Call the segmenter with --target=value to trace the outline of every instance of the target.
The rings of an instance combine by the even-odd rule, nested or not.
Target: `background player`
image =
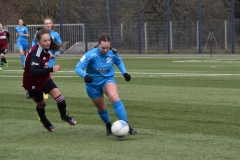
[[[111,123],[106,103],[104,97],[104,93],[108,97],[112,104],[115,113],[118,118],[127,122],[128,120],[125,108],[122,102],[119,98],[116,82],[113,76],[115,73],[113,64],[117,65],[122,74],[125,78],[126,81],[130,81],[131,77],[126,71],[124,64],[122,60],[118,54],[111,50],[110,45],[110,36],[107,34],[101,34],[98,39],[98,47],[86,52],[77,64],[75,68],[76,73],[80,76],[85,80],[86,84],[85,84],[88,95],[98,110],[98,113],[102,120],[106,125],[106,131],[107,135],[112,135],[111,128]],[[133,135],[138,132],[130,127],[129,133]],[[83,70],[86,69],[86,72]]]
[[[24,67],[24,62],[26,53],[29,47],[28,41],[29,33],[27,26],[25,25],[22,19],[19,19],[18,24],[20,25],[15,27],[15,28],[17,40],[17,44],[20,54],[21,54],[20,57],[22,63],[23,69]]]
[[[36,36],[38,43],[30,49],[26,56],[25,66],[23,76],[23,86],[29,93],[30,98],[34,100],[37,104],[36,109],[40,118],[40,121],[48,131],[55,131],[53,126],[46,117],[45,110],[46,103],[43,97],[43,92],[48,93],[54,98],[57,103],[58,108],[60,112],[61,119],[67,122],[71,125],[75,125],[77,123],[76,120],[66,114],[66,103],[64,98],[60,91],[55,84],[51,78],[50,73],[53,72],[59,71],[60,67],[59,65],[54,65],[53,67],[49,67],[48,64],[50,56],[47,52],[50,48],[55,51],[59,49],[61,46],[51,41],[49,32],[45,29],[40,29]]]
[[[10,35],[8,31],[3,29],[3,25],[4,24],[0,23],[0,54],[1,58],[0,71],[1,71],[4,64],[5,64],[6,69],[8,67],[8,63],[5,57],[5,54],[7,54],[8,43],[9,41]]]

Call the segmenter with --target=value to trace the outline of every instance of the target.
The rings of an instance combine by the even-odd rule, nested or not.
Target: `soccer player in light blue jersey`
[[[24,69],[24,66],[25,56],[28,50],[29,46],[28,42],[29,32],[27,27],[24,23],[22,19],[18,19],[20,20],[18,22],[19,26],[16,26],[15,29],[17,40],[17,46],[21,55],[20,56],[21,62]]]
[[[44,28],[48,30],[53,41],[58,44],[62,44],[62,41],[58,32],[56,32],[53,30],[54,26],[53,21],[50,17],[46,17],[44,20]],[[48,52],[50,55],[49,66],[50,68],[54,66],[55,64],[56,59],[55,58],[62,52],[59,50],[54,52],[51,50],[48,51]],[[33,46],[37,44],[36,36],[34,36],[34,38],[32,42],[32,46]],[[37,30],[36,33],[38,32]]]
[[[85,84],[88,96],[89,96],[94,104],[97,108],[99,116],[106,125],[106,135],[112,135],[111,128],[111,123],[108,111],[107,105],[104,98],[104,93],[108,97],[112,104],[115,113],[118,119],[128,122],[127,116],[123,102],[119,98],[117,86],[114,77],[115,72],[114,69],[114,63],[118,67],[124,77],[126,81],[130,81],[131,77],[127,72],[124,65],[123,61],[115,50],[111,49],[110,44],[110,35],[104,33],[99,36],[98,41],[98,47],[92,49],[85,53],[81,58],[77,64],[75,68],[75,72],[85,80]],[[132,135],[138,132],[129,126],[130,128],[129,133]],[[86,68],[86,72],[84,71]]]

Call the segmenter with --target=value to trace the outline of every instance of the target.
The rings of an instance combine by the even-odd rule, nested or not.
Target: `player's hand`
[[[92,81],[93,81],[91,76],[87,75],[84,77],[85,82],[88,83],[92,83]]]
[[[53,66],[53,72],[56,72],[60,70],[60,65],[57,65]]]
[[[131,76],[127,73],[123,73],[125,74],[123,75],[126,81],[130,81],[131,80]]]

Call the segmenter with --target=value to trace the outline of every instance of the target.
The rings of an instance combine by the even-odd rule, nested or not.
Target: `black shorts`
[[[1,48],[0,53],[7,54],[7,49],[2,49]]]
[[[52,89],[57,88],[57,86],[53,81],[51,78],[44,86],[42,89],[43,90],[35,91],[29,91],[29,95],[31,99],[32,99],[36,102],[41,102],[43,99],[43,92],[46,94],[50,92]]]

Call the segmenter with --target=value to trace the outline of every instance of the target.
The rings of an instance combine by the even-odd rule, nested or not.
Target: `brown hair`
[[[43,21],[44,21],[45,24],[45,20],[51,20],[52,24],[53,24],[52,29],[53,31],[54,29],[54,23],[53,19],[49,17],[45,17]]]
[[[107,42],[111,42],[111,40],[109,34],[105,33],[102,33],[98,38],[98,42],[100,45],[101,41]]]
[[[49,35],[51,39],[50,49],[54,51],[54,52],[59,50],[62,46],[61,44],[56,44],[58,43],[54,42],[50,35],[48,30],[44,29],[40,29],[37,33],[36,38],[39,42],[43,34],[49,34]]]

